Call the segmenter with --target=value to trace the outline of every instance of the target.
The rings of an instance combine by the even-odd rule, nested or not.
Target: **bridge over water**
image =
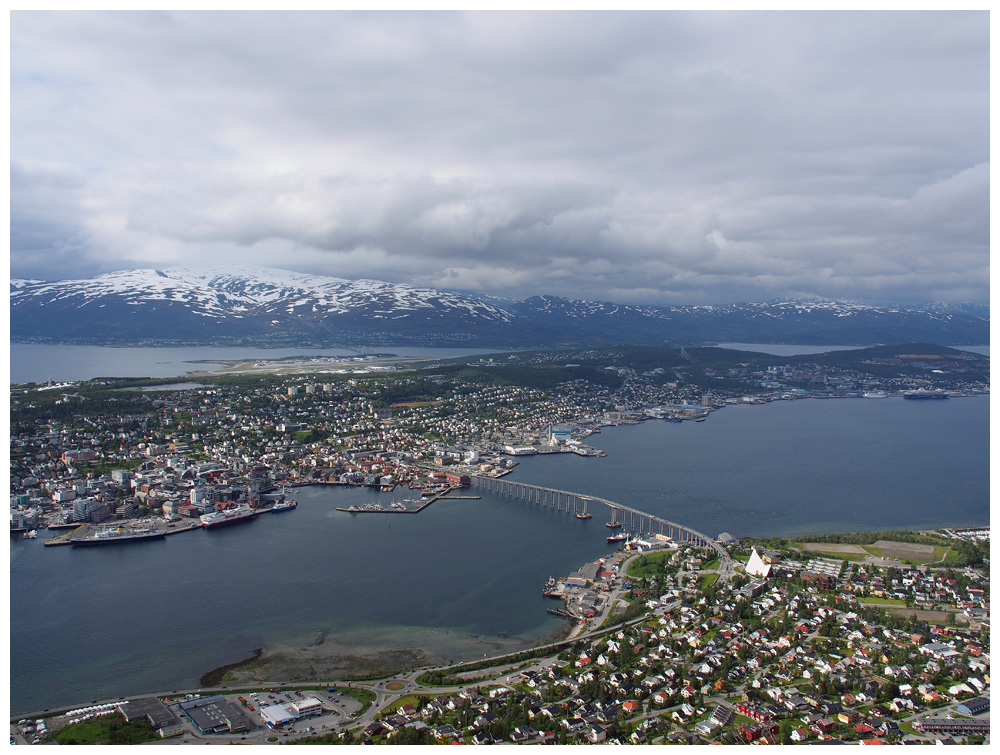
[[[537,486],[496,478],[474,475],[470,479],[473,486],[485,491],[577,515],[591,514],[587,506],[602,505],[610,509],[610,521],[620,523],[634,533],[643,533],[664,535],[676,541],[694,545],[711,547],[717,553],[723,564],[729,564],[732,560],[727,550],[714,539],[688,527],[606,499],[567,491]]]

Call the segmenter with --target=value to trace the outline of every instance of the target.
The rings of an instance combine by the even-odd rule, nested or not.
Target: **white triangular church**
[[[764,578],[768,576],[772,564],[765,563],[754,547],[746,567],[746,573],[749,575]]]

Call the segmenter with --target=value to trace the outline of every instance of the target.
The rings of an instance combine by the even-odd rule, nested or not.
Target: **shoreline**
[[[324,666],[346,676],[367,675],[365,671],[377,667],[375,656],[386,653],[381,650],[374,650],[370,653],[358,652],[331,653],[326,656],[315,659],[310,663],[291,664],[278,652],[265,653],[264,648],[259,648],[254,657],[215,668],[203,675],[202,679],[215,672],[222,671],[219,681],[223,680],[227,672],[236,670],[251,663],[270,660],[269,676],[268,681],[299,682],[305,683],[324,678],[319,669]],[[421,666],[425,665],[420,656],[423,650],[420,646],[408,646],[393,650],[392,659],[399,668],[412,669],[408,662]],[[804,531],[798,534],[785,533],[746,537],[752,539],[765,539],[770,537],[796,539],[819,534],[840,534],[878,530],[856,530],[846,529],[841,532],[818,533],[814,531]],[[988,518],[986,524],[967,524],[957,527],[930,528],[936,530],[990,529]],[[557,639],[570,638],[577,627],[571,626],[559,632]],[[300,669],[312,668],[314,664],[318,667],[310,679],[300,676]],[[927,526],[899,531],[917,532],[928,532]],[[282,668],[290,668],[295,674],[279,675]],[[540,639],[532,648],[546,642]],[[485,645],[488,639],[481,639]]]
[[[467,663],[481,656],[483,647],[501,648],[505,643],[496,639],[473,634],[462,637],[450,629],[424,628],[428,632],[444,634],[476,648],[475,653],[466,658],[437,659],[423,647],[404,645],[387,649],[384,645],[355,645],[348,647],[330,642],[333,633],[329,630],[320,630],[313,641],[301,648],[274,643],[270,652],[266,646],[256,648],[248,658],[216,667],[199,676],[200,689],[180,689],[177,694],[202,691],[202,687],[221,689],[277,685],[305,686],[329,682],[379,680],[400,673]],[[528,651],[542,646],[571,640],[583,631],[584,623],[575,621],[571,626],[548,633],[519,647],[512,647],[501,651],[502,655]],[[315,663],[325,664],[330,671],[338,666],[350,673],[325,674],[316,669],[316,673],[309,677],[286,675],[261,678],[246,678],[262,667],[269,666],[275,671],[298,669]],[[77,702],[57,704],[45,709],[23,712],[11,712],[10,719],[51,716],[54,712],[93,703]],[[981,526],[942,527],[938,529],[960,532],[969,529],[990,530],[989,524]],[[370,669],[381,664],[394,668],[377,677]],[[166,694],[150,691],[131,693],[127,696],[133,698]],[[933,532],[924,528],[896,531],[922,533]],[[236,679],[226,679],[226,675],[243,670]],[[296,661],[293,656],[304,653],[311,657]],[[329,654],[318,650],[328,645]],[[283,646],[287,653],[279,652]],[[369,673],[357,674],[367,669]],[[387,656],[391,662],[384,663]]]

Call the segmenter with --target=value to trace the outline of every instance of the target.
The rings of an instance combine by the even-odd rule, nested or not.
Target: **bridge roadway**
[[[665,535],[675,541],[710,547],[717,553],[722,563],[722,571],[731,566],[732,560],[727,550],[714,539],[688,527],[609,500],[598,497],[478,475],[469,477],[473,486],[487,491],[577,515],[589,515],[588,503],[602,504],[611,510],[611,522],[619,523],[634,533],[644,533]]]

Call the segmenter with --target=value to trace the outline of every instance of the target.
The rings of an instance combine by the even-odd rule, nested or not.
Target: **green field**
[[[55,741],[62,745],[109,744],[135,744],[160,740],[147,718],[136,719],[127,723],[120,714],[109,716],[69,725],[49,735],[46,741]]]
[[[869,605],[901,606],[905,606],[906,604],[905,600],[900,599],[880,598],[863,598],[858,601],[859,603]]]

